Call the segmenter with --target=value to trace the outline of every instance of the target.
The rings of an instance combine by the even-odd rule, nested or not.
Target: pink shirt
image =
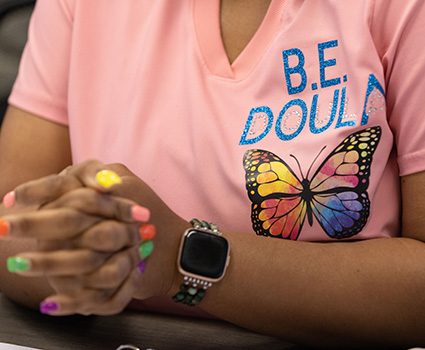
[[[425,125],[421,111],[425,86],[425,2],[421,0],[291,1],[273,0],[260,28],[242,54],[230,66],[222,44],[219,25],[219,0],[156,1],[38,0],[18,78],[9,103],[56,122],[69,125],[74,163],[93,158],[106,162],[122,162],[149,184],[176,213],[188,220],[194,217],[215,222],[223,229],[310,241],[332,241],[398,236],[400,208],[399,177],[425,170]]]

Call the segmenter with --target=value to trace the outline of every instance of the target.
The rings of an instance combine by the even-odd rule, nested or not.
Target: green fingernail
[[[26,259],[18,257],[9,257],[7,261],[7,267],[9,271],[13,273],[26,271],[30,268],[30,263],[28,259]]]
[[[139,248],[139,252],[142,259],[144,259],[148,257],[152,252],[154,247],[152,240],[147,240],[149,241],[145,241]]]

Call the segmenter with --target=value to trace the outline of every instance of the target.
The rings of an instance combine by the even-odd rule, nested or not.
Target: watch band
[[[201,302],[205,295],[208,288],[212,286],[212,283],[204,280],[187,276],[184,276],[184,283],[180,287],[179,292],[175,294],[172,298],[173,301],[177,303],[181,303],[185,304],[189,306],[196,306]],[[222,235],[217,225],[213,223],[209,223],[205,221],[200,221],[197,219],[192,219],[190,222],[193,228],[202,230],[218,235]]]

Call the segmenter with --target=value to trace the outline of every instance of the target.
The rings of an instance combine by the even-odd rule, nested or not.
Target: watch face
[[[180,261],[180,265],[183,270],[190,274],[203,276],[210,279],[219,279],[223,274],[225,270],[229,247],[227,240],[224,237],[194,229],[191,229],[186,233],[181,252]]]

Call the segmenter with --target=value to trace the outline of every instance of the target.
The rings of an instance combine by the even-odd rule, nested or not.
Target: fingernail
[[[149,224],[147,225],[142,225],[140,228],[140,232],[141,236],[144,241],[150,240],[154,238],[156,234],[156,229],[154,225]]]
[[[12,207],[15,203],[15,192],[13,191],[9,192],[3,197],[3,204],[5,208],[7,208]]]
[[[109,188],[114,185],[117,184],[121,184],[122,182],[121,178],[114,172],[109,170],[101,170],[103,171],[99,171],[96,175],[96,182],[105,188]]]
[[[57,309],[59,308],[57,303],[55,302],[41,302],[40,305],[40,312],[44,314],[48,314],[52,312],[59,310]]]
[[[11,257],[7,259],[7,267],[9,271],[13,273],[26,271],[29,269],[30,265],[30,261],[27,259],[19,257]]]
[[[148,221],[150,217],[150,213],[149,209],[139,206],[136,205],[131,208],[131,212],[133,220],[141,222],[146,222]]]
[[[145,259],[152,253],[154,246],[153,242],[150,240],[146,241],[139,247],[139,252],[142,259]]]
[[[144,259],[143,261],[141,261],[138,265],[138,267],[141,273],[144,273],[146,265],[146,263]]]
[[[6,236],[8,234],[9,228],[8,222],[4,220],[0,220],[0,236]]]

